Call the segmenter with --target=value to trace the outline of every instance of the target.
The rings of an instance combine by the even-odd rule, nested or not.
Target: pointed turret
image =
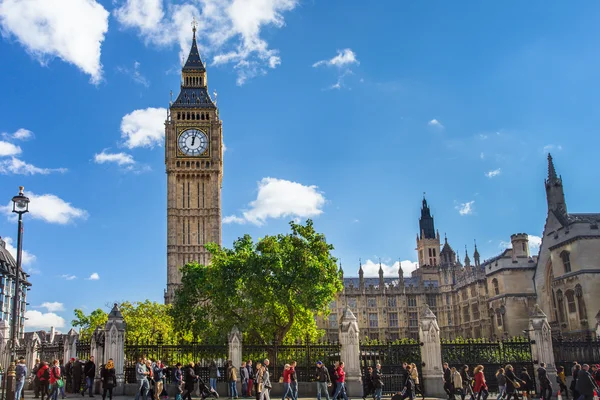
[[[468,255],[468,252],[466,244],[465,246],[465,259],[464,257],[465,267],[471,266],[470,265],[470,259]]]
[[[340,259],[339,266],[339,273],[342,280],[343,280],[344,274],[344,272],[342,266],[341,260]]]
[[[475,266],[478,267],[480,266],[480,255],[477,248],[476,241],[475,239],[474,242],[474,256],[473,254]]]
[[[359,259],[359,287],[362,291],[364,288],[364,271],[363,271],[361,259]]]
[[[455,259],[456,255],[454,251],[450,245],[449,245],[446,234],[445,233],[444,244],[440,253],[441,260],[441,264],[442,266],[455,263]]]
[[[460,257],[457,251],[456,256],[456,265],[462,267],[461,260],[460,262]]]
[[[434,220],[429,207],[426,199],[424,195],[422,202],[421,216],[419,221],[419,225],[421,234],[421,239],[436,239],[436,234],[434,226]]]
[[[399,260],[398,258],[399,265],[398,270],[399,280],[399,284],[400,288],[403,288],[404,286],[404,276],[402,267],[400,258]]]
[[[182,69],[182,71],[192,71],[199,72],[206,71],[205,67],[201,59],[197,44],[196,37],[196,23],[195,18],[192,24],[193,38],[191,48],[187,60]]]
[[[381,262],[381,259],[379,259],[379,285],[380,289],[383,289],[385,287],[384,278],[384,274]]]
[[[552,211],[556,213],[559,218],[567,216],[567,210],[562,181],[561,177],[557,175],[551,154],[548,154],[548,177],[545,181],[546,194],[547,198],[548,210],[550,212]]]

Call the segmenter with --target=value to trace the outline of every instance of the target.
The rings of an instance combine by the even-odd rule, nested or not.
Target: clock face
[[[193,128],[185,130],[181,133],[178,139],[178,144],[179,148],[185,155],[190,156],[200,156],[207,150],[208,146],[208,139],[205,133],[198,129]]]

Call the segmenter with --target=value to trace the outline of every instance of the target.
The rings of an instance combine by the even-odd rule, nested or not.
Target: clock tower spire
[[[221,190],[223,171],[223,150],[222,125],[216,105],[209,95],[207,84],[207,71],[201,59],[196,40],[196,20],[192,24],[193,39],[188,57],[182,68],[180,91],[176,99],[170,106],[170,112],[165,125],[165,159],[167,178],[167,287],[165,291],[165,303],[173,303],[175,292],[181,283],[181,267],[192,260],[205,265],[210,262],[210,256],[204,245],[208,243],[215,243],[221,246]]]

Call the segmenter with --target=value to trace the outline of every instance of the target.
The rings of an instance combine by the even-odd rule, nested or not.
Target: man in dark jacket
[[[77,358],[73,363],[72,372],[73,382],[72,393],[80,393],[81,389],[82,377],[83,367],[81,361]]]
[[[85,396],[85,391],[89,389],[89,397],[93,397],[93,387],[96,370],[96,367],[94,361],[94,357],[90,355],[90,359],[85,363],[84,368],[84,374],[86,382],[86,387],[81,391],[82,396]]]
[[[31,371],[33,376],[34,396],[34,398],[39,398],[40,390],[40,382],[38,376],[37,378],[37,373],[41,365],[40,360],[36,359]]]
[[[255,375],[254,370],[252,364],[252,360],[248,360],[246,366],[248,373],[248,396],[252,398],[252,390],[254,385]]]
[[[543,400],[550,400],[552,396],[552,387],[551,382],[548,376],[545,363],[541,362],[537,372],[538,373],[538,377],[540,384],[540,398]]]
[[[67,393],[72,393],[73,382],[72,381],[72,370],[73,366],[74,358],[71,358],[64,367],[63,375],[66,377],[66,386],[65,388]]]
[[[443,372],[444,390],[447,394],[448,395],[448,399],[451,400],[453,397],[452,382],[451,371],[447,362],[443,363]]]
[[[381,364],[378,363],[375,369],[372,374],[372,379],[374,391],[374,396],[376,400],[381,400],[383,387],[384,386],[383,379],[383,375],[381,369]]]
[[[330,398],[328,390],[328,386],[331,385],[331,381],[330,374],[321,361],[318,361],[316,365],[316,371],[317,393],[317,400],[321,400],[322,393],[324,393],[327,399],[330,400]]]
[[[598,389],[593,378],[589,372],[589,364],[583,364],[582,369],[579,373],[576,385],[576,390],[584,400],[592,400],[594,397],[594,391]]]

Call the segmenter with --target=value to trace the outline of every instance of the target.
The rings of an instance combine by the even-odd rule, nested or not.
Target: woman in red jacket
[[[53,366],[50,368],[49,377],[49,382],[52,389],[50,394],[49,398],[53,400],[57,400],[58,398],[59,386],[59,382],[62,378],[61,371],[59,364],[59,360],[55,359],[53,362]]]
[[[474,377],[475,383],[474,388],[474,392],[477,393],[477,400],[480,400],[483,396],[483,400],[486,400],[489,394],[488,389],[483,371],[484,369],[483,365],[479,365],[474,368]]]
[[[41,394],[41,400],[44,400],[44,396],[48,397],[48,388],[50,375],[49,374],[49,368],[46,362],[42,361],[38,370],[37,375],[39,383],[39,386]]]

